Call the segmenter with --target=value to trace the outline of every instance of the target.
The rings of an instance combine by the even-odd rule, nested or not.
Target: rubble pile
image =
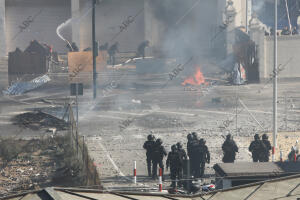
[[[38,111],[36,112],[29,112],[21,114],[16,116],[11,119],[13,123],[22,127],[24,127],[29,128],[33,130],[37,130],[45,128],[47,129],[51,128],[55,128],[58,130],[67,130],[68,128],[68,124],[63,120],[57,118],[51,115]]]
[[[13,194],[26,191],[27,190],[34,190],[49,186],[62,186],[80,184],[79,171],[76,165],[71,165],[68,159],[70,156],[66,146],[64,147],[55,139],[35,140],[26,141],[24,140],[15,140],[14,146],[18,146],[20,150],[16,157],[7,162],[4,158],[4,156],[0,154],[0,198],[9,194]],[[0,148],[1,153],[4,148]],[[8,143],[12,143],[11,139]],[[7,142],[3,140],[0,142]]]

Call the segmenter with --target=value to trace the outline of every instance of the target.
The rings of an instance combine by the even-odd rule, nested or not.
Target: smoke
[[[252,6],[253,12],[258,13],[259,13],[263,10],[265,3],[265,1],[260,0],[256,1],[253,1],[253,8]]]
[[[158,26],[157,27],[159,36],[158,41],[164,41],[157,47],[161,52],[159,53],[165,57],[177,58],[183,62],[192,56],[200,61],[203,58],[210,54],[210,47],[211,49],[210,41],[213,34],[213,28],[212,24],[215,24],[215,27],[219,27],[216,24],[217,20],[216,1],[192,0],[163,0],[165,1],[157,0],[151,0],[151,10],[153,15],[157,21]]]
[[[88,8],[83,9],[83,15],[76,17],[71,18],[67,20],[58,26],[56,30],[57,35],[64,41],[68,43],[71,46],[69,42],[66,38],[64,38],[62,34],[63,30],[64,30],[68,27],[69,27],[73,24],[78,24],[81,20],[83,18],[87,16],[92,9],[92,7]]]

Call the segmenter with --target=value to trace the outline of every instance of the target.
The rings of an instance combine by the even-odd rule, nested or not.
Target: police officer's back
[[[254,141],[252,141],[249,147],[249,150],[252,154],[253,162],[258,162],[261,157],[261,155],[262,155],[264,151],[264,147],[263,147],[264,145],[260,139],[259,135],[257,134],[255,134],[254,139]]]
[[[148,176],[151,176],[151,163],[153,159],[152,156],[153,158],[153,149],[155,144],[155,140],[154,136],[150,134],[147,138],[148,140],[144,143],[143,147],[146,151],[146,155],[147,159],[146,157],[147,164]]]
[[[272,149],[270,141],[268,140],[268,136],[265,134],[263,134],[262,137],[262,141],[264,145],[264,151],[263,156],[260,161],[263,162],[269,162],[270,150]]]
[[[207,146],[206,145],[206,141],[204,139],[200,139],[199,144],[198,150],[199,154],[200,162],[200,175],[198,171],[196,178],[198,177],[202,177],[204,174],[205,167],[205,163],[210,163],[210,153]]]
[[[180,179],[182,175],[182,162],[180,156],[180,152],[179,154],[177,147],[176,149],[176,145],[172,145],[171,150],[171,152],[169,152],[166,162],[167,170],[170,166],[170,174],[172,181],[171,187],[175,187],[175,182],[176,178]]]
[[[162,167],[162,171],[164,171],[163,159],[167,154],[166,150],[165,149],[162,145],[162,143],[163,143],[161,139],[157,139],[153,148],[153,170],[152,177],[155,178],[157,177],[157,163],[161,169]]]
[[[226,137],[226,139],[222,146],[222,148],[224,155],[222,161],[225,163],[233,163],[235,159],[236,153],[238,152],[238,148],[235,142],[232,138],[231,134],[228,134]]]
[[[191,152],[191,146],[193,139],[192,134],[188,134],[187,137],[187,141],[188,139],[187,144],[187,153],[190,159],[191,159],[191,155],[192,157]]]
[[[182,161],[187,159],[187,155],[184,149],[183,148],[181,143],[179,141],[176,145],[178,152],[180,156],[180,158]]]

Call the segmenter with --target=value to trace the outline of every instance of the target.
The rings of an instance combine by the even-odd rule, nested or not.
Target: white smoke
[[[68,43],[71,46],[69,41],[65,38],[63,37],[62,32],[66,27],[70,26],[75,23],[79,23],[80,22],[82,18],[86,17],[88,14],[92,9],[92,7],[91,7],[87,9],[83,9],[85,10],[83,15],[77,17],[73,17],[67,20],[58,26],[56,30],[57,35],[64,41]]]
[[[263,8],[265,3],[264,1],[256,1],[253,3],[253,7],[252,8],[255,13],[256,13],[260,12]]]

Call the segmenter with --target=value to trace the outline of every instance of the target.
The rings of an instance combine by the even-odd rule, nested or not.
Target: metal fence
[[[74,156],[77,160],[79,164],[82,168],[81,169],[82,174],[85,178],[84,182],[87,186],[91,185],[95,186],[100,186],[100,182],[96,167],[95,168],[93,160],[89,157],[87,145],[85,144],[84,137],[79,134],[78,128],[73,114],[73,110],[70,104],[69,104],[67,110],[68,108],[68,117],[69,127],[68,136],[70,140],[70,144],[72,149],[74,153]]]

